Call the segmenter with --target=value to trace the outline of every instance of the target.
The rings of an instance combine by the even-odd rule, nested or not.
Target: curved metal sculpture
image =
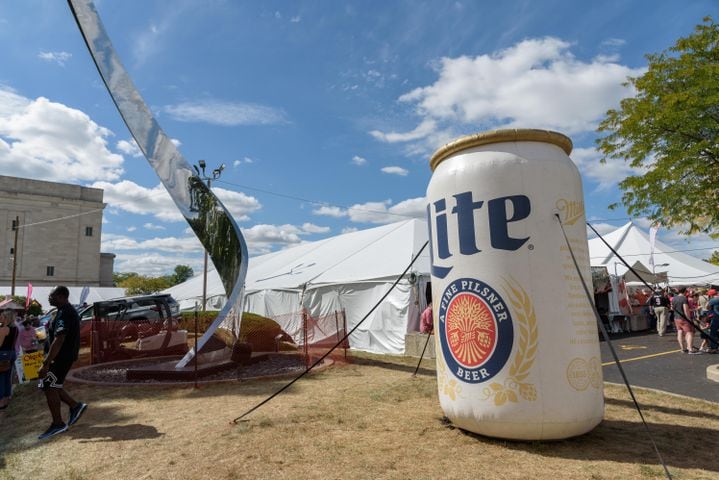
[[[115,51],[100,19],[92,0],[67,0],[95,64],[116,106],[137,144],[213,261],[228,296],[228,301],[216,319],[198,342],[199,352],[219,325],[228,328],[237,337],[241,319],[244,283],[247,269],[248,254],[246,244],[239,228],[228,210],[199,177],[161,128],[137,90]],[[193,349],[178,363],[177,368],[185,366],[195,354]]]

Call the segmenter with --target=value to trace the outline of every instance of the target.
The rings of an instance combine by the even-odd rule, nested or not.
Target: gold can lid
[[[444,145],[437,150],[430,159],[430,167],[432,171],[444,160],[454,154],[463,150],[479,146],[496,143],[526,141],[542,142],[556,145],[563,149],[567,155],[571,154],[573,146],[571,139],[563,134],[554,131],[535,129],[501,129],[464,136]]]

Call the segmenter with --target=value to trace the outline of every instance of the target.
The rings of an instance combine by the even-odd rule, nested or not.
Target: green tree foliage
[[[120,272],[113,272],[113,284],[117,287],[121,287],[121,284],[130,278],[139,276],[139,274],[132,272],[128,272],[124,273]]]
[[[118,287],[125,288],[126,295],[136,295],[156,293],[172,286],[169,276],[161,277],[150,277],[139,275],[134,275],[128,277],[117,285]]]
[[[719,266],[719,250],[715,250],[709,259],[705,259],[704,261],[711,263],[715,265]]]
[[[609,111],[597,130],[605,135],[597,140],[603,163],[608,159],[623,159],[640,172],[624,179],[619,185],[623,192],[622,201],[630,215],[646,216],[668,227],[680,227],[685,234],[703,232],[719,237],[719,28],[711,17],[705,17],[690,36],[680,39],[670,48],[658,54],[647,55],[648,65],[646,73],[636,78],[629,78],[627,84],[635,88],[636,95],[621,101],[619,109]]]
[[[193,269],[186,265],[177,265],[174,270],[174,274],[157,277],[144,276],[134,272],[120,273],[113,273],[113,281],[116,287],[126,288],[126,295],[136,295],[156,293],[182,282],[190,278],[194,275]]]
[[[174,270],[173,285],[179,284],[184,282],[190,278],[194,275],[194,271],[190,266],[186,265],[177,265]]]

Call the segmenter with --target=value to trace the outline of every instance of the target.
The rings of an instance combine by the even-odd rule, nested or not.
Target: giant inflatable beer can
[[[599,424],[603,416],[603,385],[597,329],[594,315],[560,227],[561,220],[589,291],[592,291],[581,178],[570,157],[572,141],[560,133],[538,130],[500,130],[463,137],[442,147],[431,158],[432,177],[427,191],[438,387],[441,406],[447,416],[457,427],[484,435],[512,439],[561,439],[586,433]]]

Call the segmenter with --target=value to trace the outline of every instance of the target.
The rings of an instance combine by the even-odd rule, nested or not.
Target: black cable
[[[412,376],[415,377],[418,371],[427,347],[430,339],[432,335],[432,333],[428,333],[427,338],[417,365],[415,370]]]
[[[370,310],[363,318],[332,347],[323,355],[310,366],[296,377],[277,391],[241,415],[233,419],[231,423],[237,424],[243,418],[256,410],[273,399],[303,377],[319,364],[347,339],[379,306],[400,281],[407,273],[426,247],[428,243],[428,240],[420,249],[403,272],[398,277],[389,289]]]
[[[624,259],[594,228],[588,221],[586,223],[610,250],[646,287],[654,291],[654,287],[650,286],[639,274],[636,270],[629,265]],[[719,341],[716,336],[712,336],[709,329],[705,330],[703,329],[691,319],[686,317],[683,312],[671,309],[683,319],[691,324],[694,329],[704,334],[711,340],[715,346]]]
[[[593,298],[587,287],[570,243],[559,215],[555,214],[558,221],[570,254],[585,293],[595,315],[596,320],[603,336],[608,345],[613,358],[618,368],[631,397],[636,408],[655,451],[664,469],[667,478],[671,480],[672,477],[660,452],[643,414],[619,359],[594,303]]]

